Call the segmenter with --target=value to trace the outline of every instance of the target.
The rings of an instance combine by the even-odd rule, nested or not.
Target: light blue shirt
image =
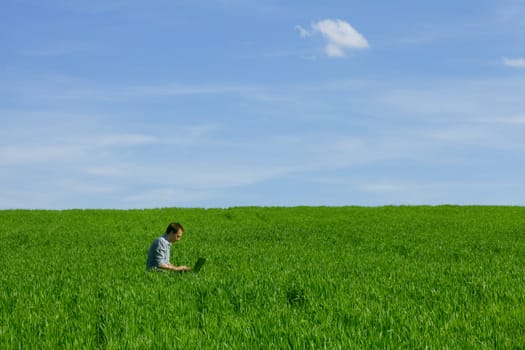
[[[170,242],[166,238],[166,234],[154,240],[149,249],[147,261],[147,269],[156,268],[163,264],[170,264],[170,246],[171,246]]]

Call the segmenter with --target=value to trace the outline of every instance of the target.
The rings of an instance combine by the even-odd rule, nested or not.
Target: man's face
[[[175,232],[171,232],[169,235],[169,241],[172,242],[176,242],[180,240],[183,234],[183,232],[180,228],[175,234]]]

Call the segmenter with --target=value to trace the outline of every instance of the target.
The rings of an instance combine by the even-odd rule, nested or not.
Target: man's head
[[[174,222],[169,224],[166,230],[166,235],[169,242],[175,242],[180,240],[184,232],[184,230],[181,224],[179,223]]]

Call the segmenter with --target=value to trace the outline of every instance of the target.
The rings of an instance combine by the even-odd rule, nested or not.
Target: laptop
[[[205,264],[206,260],[204,257],[199,257],[195,264],[191,270],[191,272],[195,273],[196,274],[200,271],[203,265]]]

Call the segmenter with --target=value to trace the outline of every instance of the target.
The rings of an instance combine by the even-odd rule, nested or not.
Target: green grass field
[[[0,211],[0,254],[3,270],[0,276],[0,349],[301,349],[427,348],[432,349],[525,348],[525,207],[414,206],[410,207],[330,207],[194,209],[27,211]],[[198,279],[191,275],[145,272],[146,251],[153,239],[162,234],[170,221],[180,221],[186,230],[183,240],[172,247],[172,263],[190,265],[201,255],[208,260]]]

